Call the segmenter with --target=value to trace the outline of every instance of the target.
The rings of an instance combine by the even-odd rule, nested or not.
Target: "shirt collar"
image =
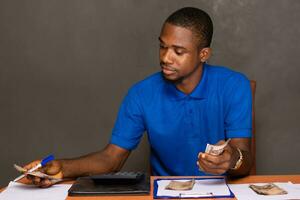
[[[207,96],[207,68],[208,66],[205,62],[203,66],[203,71],[202,76],[200,81],[194,90],[189,94],[188,95],[184,93],[177,89],[175,85],[172,83],[165,81],[166,83],[166,94],[170,96],[172,99],[176,100],[180,100],[185,98],[189,96],[190,97],[197,99],[205,99]]]

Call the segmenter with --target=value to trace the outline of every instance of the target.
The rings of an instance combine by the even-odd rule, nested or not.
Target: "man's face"
[[[159,38],[160,44],[159,57],[160,55],[160,64],[164,78],[170,81],[180,83],[184,80],[188,79],[189,77],[193,76],[194,72],[199,68],[201,64],[200,55],[198,48],[198,42],[191,30],[178,26],[167,23],[165,23],[162,29],[161,34]]]

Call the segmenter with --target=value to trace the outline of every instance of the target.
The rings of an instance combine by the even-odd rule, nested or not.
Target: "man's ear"
[[[203,63],[207,61],[210,57],[212,52],[212,49],[210,47],[206,47],[202,49],[201,49],[199,53],[200,59],[202,63],[203,61]]]

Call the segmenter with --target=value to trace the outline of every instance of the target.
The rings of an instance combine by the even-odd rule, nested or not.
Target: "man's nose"
[[[161,61],[164,63],[169,64],[173,62],[172,59],[172,54],[170,50],[169,49],[164,51],[161,53]]]

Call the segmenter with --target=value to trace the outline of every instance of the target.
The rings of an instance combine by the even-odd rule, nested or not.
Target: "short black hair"
[[[209,15],[204,11],[200,9],[192,7],[185,7],[178,10],[173,13],[166,19],[165,23],[168,23],[176,26],[180,26],[188,29],[192,31],[195,35],[200,43],[199,44],[200,47],[210,47],[211,41],[212,41],[213,29],[213,24],[211,19]]]

